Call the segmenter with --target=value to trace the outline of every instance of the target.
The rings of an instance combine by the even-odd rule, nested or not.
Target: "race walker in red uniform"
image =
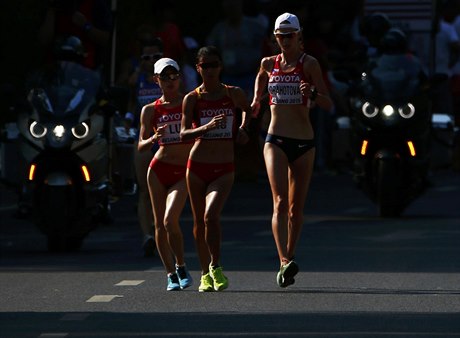
[[[306,105],[308,102],[308,97],[303,95],[300,89],[300,83],[307,80],[303,71],[303,65],[306,55],[304,52],[300,57],[294,69],[288,72],[283,70],[280,66],[281,58],[281,54],[276,56],[273,68],[269,76],[268,82],[269,102],[270,105],[277,104],[299,104]]]
[[[282,54],[276,55],[273,68],[269,76],[268,82],[269,102],[270,105],[298,105],[309,106],[311,102],[309,97],[302,94],[300,88],[300,84],[308,82],[303,71],[304,61],[307,55],[302,53],[292,71],[284,71],[280,65]],[[298,158],[311,149],[315,147],[315,139],[296,139],[283,136],[275,135],[269,133],[266,137],[265,141],[276,145],[283,150],[287,157],[289,162],[293,162]]]
[[[154,143],[158,143],[159,148],[150,163],[147,174],[147,178],[155,225],[155,239],[158,251],[168,276],[167,291],[178,290],[191,286],[193,282],[192,278],[185,266],[184,255],[183,235],[179,224],[179,218],[188,196],[185,178],[187,158],[194,141],[182,142],[180,138],[180,126],[182,118],[182,104],[183,94],[179,92],[180,81],[179,66],[175,61],[169,58],[162,58],[155,63],[154,68],[155,78],[164,94],[152,104],[144,106],[141,122],[141,133],[139,141],[139,148],[149,149]],[[152,130],[154,134],[150,137]]]
[[[230,95],[230,87],[224,84],[225,92],[225,96],[218,100],[209,100],[203,99],[199,87],[195,91],[197,94],[197,99],[193,121],[194,128],[208,124],[215,116],[225,116],[225,122],[221,124],[218,128],[214,129],[198,138],[205,142],[216,140],[229,140],[233,141],[237,133],[237,129],[235,115],[235,106]],[[234,162],[214,163],[199,162],[189,159],[187,166],[194,174],[198,176],[208,184],[223,175],[234,172]]]
[[[182,114],[182,105],[170,108],[165,107],[160,98],[154,102],[154,115],[153,119],[152,130],[157,130],[158,126],[162,126],[163,133],[162,137],[158,139],[158,145],[161,147],[169,147],[172,145],[179,145],[183,144],[180,139],[180,126]],[[158,178],[163,185],[167,187],[171,187],[182,179],[185,179],[186,167],[185,163],[178,164],[170,163],[164,160],[160,160],[161,156],[154,156],[149,166],[151,171],[155,172]],[[191,146],[192,142],[188,142]]]
[[[199,49],[197,56],[197,70],[203,80],[202,84],[196,89],[185,96],[183,104],[183,116],[181,128],[181,140],[196,140],[190,152],[186,177],[191,204],[194,217],[194,235],[202,272],[201,281],[199,288],[199,292],[220,291],[228,287],[228,281],[220,265],[221,232],[220,217],[221,212],[232,187],[234,179],[234,142],[246,143],[249,139],[245,128],[249,121],[246,117],[250,112],[250,107],[243,90],[238,87],[228,86],[220,82],[220,74],[222,70],[222,58],[220,52],[216,47],[209,46]],[[237,128],[237,108],[242,110],[241,123]]]
[[[294,284],[299,268],[294,258],[297,244],[300,237],[303,223],[304,206],[312,174],[315,154],[314,133],[310,118],[310,108],[317,104],[327,112],[333,107],[318,61],[311,56],[304,53],[302,39],[302,31],[297,17],[289,13],[285,13],[276,18],[274,32],[281,54],[263,58],[256,78],[252,105],[254,115],[258,115],[261,100],[267,86],[270,96],[270,105],[271,119],[264,147],[264,157],[273,198],[272,232],[275,240],[280,264],[280,269],[276,277],[277,284],[282,288]]]

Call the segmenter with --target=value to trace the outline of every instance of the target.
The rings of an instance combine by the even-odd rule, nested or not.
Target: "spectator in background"
[[[255,19],[247,17],[243,13],[243,0],[222,0],[222,6],[223,12],[226,17],[215,25],[206,39],[206,44],[215,46],[222,51],[223,61],[222,80],[226,83],[231,83],[242,88],[250,98],[252,98],[254,75],[258,68],[259,62],[262,56],[263,44],[265,36],[265,31],[262,25]]]
[[[128,42],[129,57],[122,62],[117,80],[117,84],[126,85],[129,77],[135,70],[138,66],[138,62],[140,57],[143,46],[151,40],[156,38],[160,40],[162,44],[162,50],[165,57],[169,57],[177,61],[181,66],[186,55],[188,47],[186,45],[179,27],[174,22],[174,2],[167,0],[160,2],[152,1],[151,10],[148,14],[148,21],[140,24],[136,29],[135,34],[135,38]]]
[[[121,62],[119,73],[115,82],[117,86],[124,88],[126,95],[118,98],[124,102],[120,102],[120,112],[127,111],[125,116],[132,116],[132,130],[135,130],[134,140],[137,142],[139,126],[139,121],[140,111],[145,103],[149,103],[160,94],[160,89],[154,81],[148,81],[153,78],[153,67],[149,67],[152,61],[154,62],[162,56],[162,43],[160,39],[154,37],[150,30],[146,30],[141,27],[136,30],[135,38],[130,40],[129,52],[129,56]],[[116,164],[115,179],[115,190],[120,191],[116,188],[123,188],[125,193],[131,194],[136,192],[137,185],[129,182],[136,181],[131,179],[131,170],[123,169],[134,162],[134,145],[118,142],[116,156],[114,163]],[[114,120],[117,133],[123,129],[126,119],[117,114]],[[156,55],[151,62],[150,59],[150,49]],[[129,173],[129,177],[125,177],[122,173]],[[124,183],[127,178],[126,185]]]
[[[329,46],[330,38],[334,33],[334,25],[333,8],[324,4],[315,8],[315,12],[310,12],[310,7],[302,12],[308,17],[303,20],[307,26],[303,33],[303,44],[305,52],[315,58],[318,62],[321,68],[323,80],[332,99],[333,98],[334,88],[328,76],[329,70]],[[323,171],[327,170],[330,164],[330,159],[332,136],[334,122],[333,117],[335,109],[329,111],[325,110],[319,106],[311,107],[310,114],[311,122],[313,127],[316,141],[315,158],[315,170],[319,171]]]
[[[460,127],[460,50],[455,54],[453,56],[453,61],[451,85],[453,100],[453,108],[456,125]],[[459,38],[460,38],[460,0],[456,0],[454,8],[452,24]]]
[[[258,66],[264,47],[266,36],[265,32],[266,30],[260,23],[258,19],[244,15],[242,0],[222,0],[221,4],[225,18],[217,23],[212,29],[206,39],[206,44],[215,46],[222,52],[223,62],[223,66],[221,75],[223,83],[231,83],[239,87],[244,90],[249,100],[252,100],[253,85]],[[235,149],[236,180],[252,181],[257,180],[258,163],[253,161],[254,157],[258,155],[258,140],[252,134],[249,143],[243,146],[237,145]]]
[[[134,143],[134,141],[137,135],[137,131],[134,127],[133,129],[134,116],[131,112],[127,112],[124,117],[123,119],[122,126],[118,126],[116,127],[117,139],[119,142],[128,143]]]
[[[161,90],[157,83],[154,80],[154,73],[153,66],[156,61],[163,57],[163,42],[158,38],[152,38],[142,42],[145,44],[142,46],[140,58],[137,63],[137,66],[128,78],[127,83],[131,91],[129,110],[134,112],[136,125],[138,128],[140,112],[143,106],[154,101],[162,95]]]
[[[268,9],[266,5],[270,1],[260,0],[253,1],[249,1],[244,3],[244,12],[248,17],[252,18],[260,24],[266,32],[269,30],[270,23],[270,19],[268,13]]]
[[[184,92],[187,93],[195,89],[199,85],[198,78],[198,74],[196,70],[195,62],[195,56],[199,46],[197,41],[192,37],[188,36],[184,38],[184,43],[187,49],[183,59],[182,71]]]
[[[128,57],[121,62],[120,66],[120,70],[116,80],[116,84],[122,86],[128,87],[128,82],[131,75],[139,68],[141,60],[142,49],[152,41],[155,37],[151,31],[144,26],[142,26],[138,28],[137,27],[134,37],[130,40],[128,50],[129,48]]]
[[[141,111],[143,107],[148,104],[153,102],[162,95],[161,89],[154,78],[154,63],[163,56],[161,39],[155,38],[146,42],[142,49],[142,53],[139,66],[129,78],[128,83],[131,89],[131,98],[129,108],[135,115],[135,126],[139,131]],[[134,162],[138,188],[138,203],[137,207],[139,223],[144,237],[143,247],[144,251],[144,256],[148,257],[153,255],[155,247],[153,220],[153,214],[151,206],[147,180],[147,173],[150,162],[159,145],[153,145],[149,151],[134,151]],[[137,139],[134,148],[137,149]]]
[[[87,54],[83,65],[92,69],[101,69],[104,65],[107,47],[109,46],[112,28],[112,14],[106,0],[49,0],[44,20],[39,28],[38,35],[39,42],[47,48],[47,56],[48,60],[52,60],[53,49],[56,39],[63,38],[72,35],[77,37],[81,40]]]
[[[452,102],[451,81],[453,67],[458,57],[460,50],[460,40],[453,25],[456,16],[455,9],[455,0],[447,0],[441,9],[441,17],[436,35],[435,68],[433,78],[435,83],[434,87],[433,112],[437,112],[453,114]]]
[[[451,89],[453,100],[452,104],[453,108],[455,123],[456,127],[460,127],[460,51],[454,59],[454,64],[452,70]],[[453,152],[453,169],[460,172],[460,135],[457,135]],[[458,36],[460,37],[460,0],[456,0],[454,8],[454,18],[452,24]]]
[[[113,161],[114,165],[113,176],[115,195],[122,194],[127,194],[132,195],[136,193],[137,187],[135,176],[133,159],[134,149],[133,145],[137,138],[138,129],[133,127],[134,119],[134,114],[127,112],[124,116],[120,125],[115,127],[116,137],[116,150],[113,154]],[[121,191],[116,189],[124,189]]]
[[[149,30],[154,36],[160,38],[163,44],[163,50],[164,56],[176,60],[180,65],[186,52],[186,47],[184,43],[183,37],[179,27],[175,22],[174,17],[175,6],[173,1],[167,0],[160,1],[152,1],[152,16],[147,23],[143,25],[145,30]]]

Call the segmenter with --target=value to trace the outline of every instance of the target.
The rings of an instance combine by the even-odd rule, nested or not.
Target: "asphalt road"
[[[275,279],[278,266],[275,248],[270,229],[271,197],[268,184],[262,176],[257,183],[237,183],[226,205],[222,219],[223,231],[222,264],[230,282],[229,288],[221,293],[198,293],[199,269],[191,232],[192,224],[188,206],[182,216],[187,263],[195,280],[195,285],[181,292],[166,292],[166,279],[159,257],[144,258],[140,249],[141,237],[136,218],[134,197],[127,196],[113,205],[114,224],[99,227],[87,237],[80,252],[60,254],[47,253],[45,239],[29,221],[14,218],[13,196],[4,187],[0,187],[0,233],[1,237],[0,294],[0,338],[47,337],[332,337],[460,337],[460,174],[445,169],[432,174],[432,187],[408,208],[400,219],[379,219],[376,208],[353,184],[349,174],[315,174],[305,210],[305,225],[296,258],[301,268],[293,286],[283,289],[277,287]]]

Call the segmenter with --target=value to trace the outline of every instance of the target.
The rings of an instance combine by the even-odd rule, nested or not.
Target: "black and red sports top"
[[[277,55],[275,61],[274,66],[269,76],[268,91],[270,95],[269,100],[269,105],[290,104],[298,104],[307,105],[308,101],[308,97],[302,95],[300,88],[301,81],[306,81],[306,79],[303,70],[303,65],[306,55],[304,52],[300,57],[294,69],[290,72],[283,72],[280,67],[281,54]]]
[[[194,89],[198,96],[194,114],[193,123],[194,127],[198,127],[207,123],[214,117],[218,115],[225,114],[226,118],[226,123],[222,127],[215,129],[209,131],[199,138],[206,140],[217,139],[235,139],[237,130],[236,123],[236,108],[230,95],[229,90],[229,86],[225,85],[226,95],[220,99],[216,100],[209,100],[203,99],[199,88]]]

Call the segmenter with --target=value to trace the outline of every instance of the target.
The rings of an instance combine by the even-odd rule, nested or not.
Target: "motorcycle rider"
[[[372,75],[381,78],[387,77],[390,81],[394,80],[397,73],[406,78],[411,79],[410,84],[412,88],[404,88],[407,90],[416,90],[427,81],[428,77],[419,59],[414,55],[408,51],[408,43],[406,34],[400,28],[390,28],[384,35],[380,41],[379,45],[380,55],[371,61],[368,66],[368,71],[372,72]],[[397,94],[398,87],[392,90]],[[391,91],[391,87],[386,89]]]
[[[54,81],[58,78],[56,73],[62,66],[62,62],[65,62],[66,67],[68,66],[81,68],[81,72],[89,71],[89,69],[82,65],[87,56],[86,51],[80,39],[75,36],[67,36],[58,38],[57,38],[54,44],[53,54],[54,56],[54,62],[44,64],[44,66],[30,75],[26,80],[26,90],[34,87],[44,82]]]

